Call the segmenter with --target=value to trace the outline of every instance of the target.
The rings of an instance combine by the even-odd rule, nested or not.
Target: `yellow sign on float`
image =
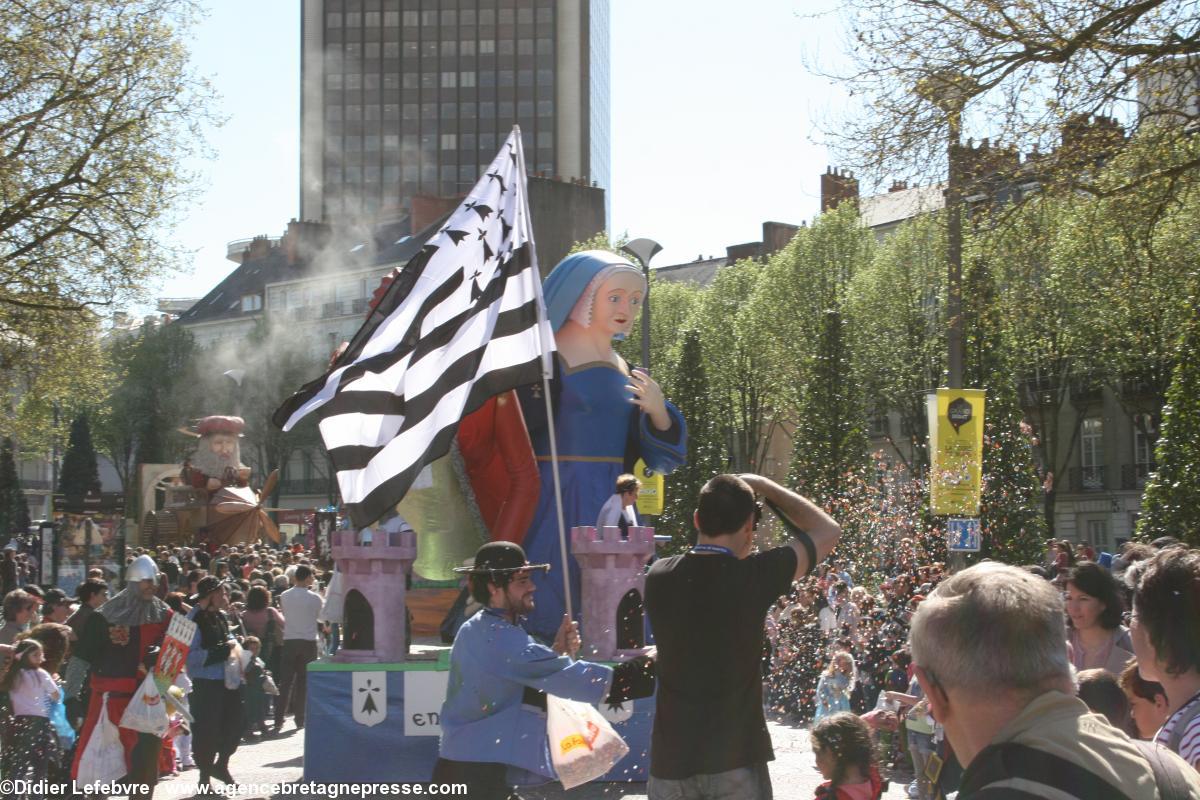
[[[933,515],[973,517],[979,514],[981,488],[985,394],[984,390],[970,389],[943,389],[937,389],[936,397],[930,397],[931,481],[931,506]]]
[[[663,474],[648,472],[647,465],[640,459],[635,463],[634,474],[641,484],[636,507],[638,515],[651,515],[658,516],[663,514],[665,497],[664,493],[665,483]]]

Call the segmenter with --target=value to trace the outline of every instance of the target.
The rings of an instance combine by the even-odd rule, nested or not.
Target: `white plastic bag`
[[[169,720],[166,705],[153,678],[154,674],[152,670],[147,675],[127,706],[120,720],[120,727],[160,736],[165,734],[169,726]]]
[[[564,788],[570,789],[600,777],[606,773],[629,752],[628,746],[596,708],[588,704],[547,695],[547,728],[552,764]]]
[[[244,681],[244,666],[242,658],[243,652],[242,648],[238,644],[234,644],[224,665],[224,684],[226,689],[235,690],[239,688]]]
[[[81,755],[76,782],[81,785],[116,782],[128,772],[125,760],[125,754],[117,726],[112,723],[107,708],[108,693],[103,697],[98,720]]]

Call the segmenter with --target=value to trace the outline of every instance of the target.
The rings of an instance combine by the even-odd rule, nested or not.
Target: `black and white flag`
[[[372,314],[327,374],[305,386],[274,412],[274,423],[286,432],[308,414],[319,409],[321,434],[335,467],[342,498],[356,528],[370,525],[403,497],[424,465],[445,454],[457,431],[459,421],[496,394],[539,380],[555,343],[544,309],[527,201],[520,133],[515,128],[498,155],[441,231],[396,276]]]

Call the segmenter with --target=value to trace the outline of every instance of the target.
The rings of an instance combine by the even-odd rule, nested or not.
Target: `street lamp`
[[[625,244],[621,249],[632,256],[641,264],[646,282],[646,295],[643,300],[642,315],[642,335],[641,339],[642,359],[642,368],[649,372],[650,368],[650,313],[649,298],[650,282],[649,265],[652,258],[662,250],[662,246],[653,240],[646,238],[638,238]]]
[[[947,217],[947,254],[948,262],[946,311],[948,319],[947,338],[948,388],[961,389],[963,385],[962,253],[961,162],[959,155],[961,144],[961,116],[967,102],[979,92],[980,88],[973,78],[953,71],[939,71],[921,79],[916,86],[916,94],[934,105],[945,114],[948,126],[947,156],[948,160],[947,182],[944,194]]]

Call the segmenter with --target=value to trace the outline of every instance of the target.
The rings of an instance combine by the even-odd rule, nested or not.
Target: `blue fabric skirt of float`
[[[655,471],[668,473],[683,463],[686,455],[686,428],[680,413],[668,403],[666,409],[679,429],[677,442],[669,442],[658,436],[638,409],[631,404],[626,375],[609,363],[592,363],[573,368],[563,366],[555,420],[564,521],[568,539],[570,527],[595,525],[600,509],[614,491],[616,479],[625,470],[624,465],[640,457]],[[561,567],[562,561],[548,433],[544,428],[531,430],[532,443],[538,462],[541,485],[537,510],[522,544],[531,563],[551,563],[550,573],[535,573],[535,608],[526,621],[529,632],[552,641],[566,608]],[[574,558],[568,558],[573,611],[578,612],[580,599],[580,573]],[[626,454],[631,418],[636,413],[640,418],[636,453]]]

